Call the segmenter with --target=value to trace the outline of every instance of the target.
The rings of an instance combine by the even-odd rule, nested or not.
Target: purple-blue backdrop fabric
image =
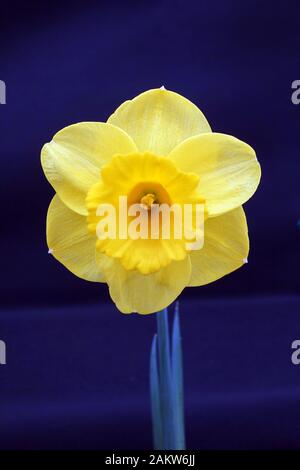
[[[119,104],[143,91],[163,85],[186,96],[201,108],[215,131],[234,135],[254,147],[262,166],[262,181],[257,193],[246,205],[251,244],[249,264],[231,275],[205,287],[186,289],[181,298],[181,320],[183,335],[188,448],[205,449],[261,449],[300,448],[300,367],[291,363],[291,342],[300,337],[299,261],[300,239],[297,223],[300,214],[299,135],[300,107],[291,103],[291,82],[300,78],[299,41],[299,2],[243,1],[160,1],[60,2],[47,7],[40,2],[2,2],[0,9],[0,77],[7,85],[7,105],[0,105],[1,203],[1,287],[0,338],[7,344],[7,365],[0,365],[0,448],[27,449],[51,448],[98,449],[152,448],[148,382],[148,360],[151,341],[155,328],[155,316],[121,315],[110,301],[106,286],[85,282],[75,277],[49,255],[45,241],[45,216],[53,191],[43,176],[39,158],[40,148],[61,128],[78,121],[105,121]]]

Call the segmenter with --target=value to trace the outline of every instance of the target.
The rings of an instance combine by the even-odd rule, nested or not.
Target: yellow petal
[[[166,267],[153,274],[144,275],[136,271],[128,271],[123,268],[118,260],[107,259],[107,264],[104,270],[109,289],[110,295],[119,310],[123,313],[130,313],[137,312],[141,314],[148,314],[156,312],[168,306],[174,301],[189,282],[191,271],[190,261],[188,256],[182,261],[175,261]],[[103,258],[101,258],[101,263],[103,267]]]
[[[88,191],[92,185],[98,181],[101,166],[109,161],[114,154],[125,154],[136,151],[136,147],[131,138],[122,130],[112,125],[105,123],[87,122],[83,122],[66,127],[56,134],[51,142],[46,144],[42,149],[41,158],[42,165],[47,179],[54,188],[63,202],[74,211],[80,214],[87,214],[85,203],[85,199]]]
[[[237,269],[247,262],[247,258],[249,250],[249,245],[247,225],[246,219],[243,208],[240,207],[232,211],[217,217],[207,219],[204,231],[204,246],[201,250],[189,252],[192,265],[192,274],[189,286],[200,286],[212,282]]]
[[[209,216],[215,216],[231,210],[241,205],[249,199],[255,191],[258,185],[261,174],[260,166],[256,158],[254,150],[247,144],[231,136],[217,133],[207,133],[188,139],[173,150],[169,156],[180,169],[185,172],[192,171],[200,176],[199,189],[200,194],[205,198]]]
[[[124,102],[107,121],[125,130],[132,137],[140,151],[150,151],[159,155],[166,155],[178,144],[189,137],[205,132],[211,132],[210,127],[203,113],[191,102],[182,96],[176,93],[162,89],[153,89],[138,95],[135,99]]]
[[[70,210],[60,199],[56,194],[50,204],[47,216],[47,243],[51,254],[75,275],[86,280],[98,282],[104,282],[99,263],[100,259],[98,257],[98,265],[95,259],[95,251],[96,237],[90,234],[87,227],[86,218]]]

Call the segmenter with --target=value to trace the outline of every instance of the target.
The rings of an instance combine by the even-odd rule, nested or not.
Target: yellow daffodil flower
[[[152,89],[124,103],[109,117],[108,122],[83,122],[66,127],[60,131],[43,147],[41,155],[42,165],[46,176],[56,192],[49,207],[47,218],[47,241],[50,253],[75,275],[86,280],[107,283],[111,297],[121,312],[126,313],[136,312],[146,314],[161,310],[173,302],[186,286],[199,286],[212,282],[237,269],[247,261],[249,246],[246,218],[242,206],[254,194],[260,179],[260,167],[253,149],[245,143],[231,136],[213,132],[201,111],[190,101],[178,94],[164,89]],[[183,241],[172,236],[167,240],[160,236],[156,239],[145,238],[125,239],[121,237],[101,239],[97,234],[97,225],[99,218],[97,211],[98,204],[110,204],[116,207],[119,196],[126,196],[131,204],[139,204],[147,214],[154,204],[161,205],[195,203],[200,201],[204,206],[204,245],[198,250],[189,250]]]

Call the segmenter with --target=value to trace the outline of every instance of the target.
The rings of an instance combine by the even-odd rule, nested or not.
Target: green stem
[[[154,444],[155,449],[164,450],[185,450],[184,415],[183,388],[182,357],[181,338],[180,330],[178,304],[176,305],[172,336],[172,349],[170,346],[168,315],[167,309],[157,313],[157,335],[154,336],[151,350],[150,361],[150,385],[152,417]]]

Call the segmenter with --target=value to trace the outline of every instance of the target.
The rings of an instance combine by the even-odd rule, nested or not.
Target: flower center
[[[154,181],[148,181],[146,180],[135,184],[128,194],[128,206],[135,204],[139,204],[143,205],[146,209],[150,209],[153,204],[159,204],[159,205],[164,203],[170,205],[172,204],[172,202],[168,192],[164,189],[163,185],[158,182]]]
[[[147,194],[141,198],[140,203],[148,210],[150,209],[152,205],[156,202],[156,196],[154,194],[150,193]]]

